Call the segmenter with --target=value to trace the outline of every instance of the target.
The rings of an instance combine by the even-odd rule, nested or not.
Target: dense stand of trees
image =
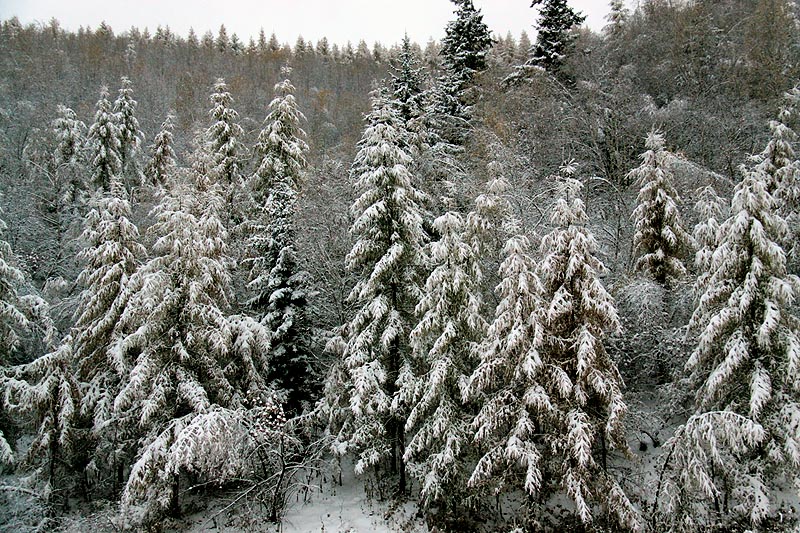
[[[291,47],[263,33],[246,43],[222,25],[216,34],[177,36],[168,29],[115,31],[106,25],[65,33],[57,23],[23,26],[15,18],[0,23],[0,405],[0,464],[23,475],[18,489],[38,495],[51,521],[77,497],[118,499],[123,527],[150,527],[181,511],[184,493],[237,488],[266,505],[270,520],[279,520],[297,472],[330,459],[376,481],[382,494],[415,498],[430,524],[447,531],[691,531],[786,530],[798,526],[800,445],[800,334],[797,310],[800,171],[797,148],[800,117],[798,6],[786,0],[642,2],[632,11],[616,0],[601,34],[580,26],[585,18],[564,1],[535,0],[537,37],[494,37],[471,0],[454,0],[454,16],[441,43],[382,45],[298,41]]]

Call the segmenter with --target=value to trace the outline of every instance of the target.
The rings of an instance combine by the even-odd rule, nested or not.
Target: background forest
[[[290,504],[355,472],[373,498],[414,503],[430,531],[795,531],[800,525],[800,343],[796,297],[800,287],[800,162],[796,154],[800,117],[800,7],[790,0],[641,0],[635,9],[613,0],[606,28],[592,33],[565,0],[533,0],[533,36],[493,35],[470,0],[453,0],[454,14],[442,42],[415,43],[392,35],[383,43],[283,42],[264,33],[246,42],[220,25],[218,33],[176,35],[167,28],[86,28],[66,33],[57,22],[24,26],[15,18],[0,23],[0,401],[1,528],[53,530],[70,511],[90,513],[97,501],[112,502],[114,528],[161,529],[190,507],[226,495],[231,510],[258,505],[265,519],[278,524]],[[15,497],[31,502],[25,513],[11,512]]]

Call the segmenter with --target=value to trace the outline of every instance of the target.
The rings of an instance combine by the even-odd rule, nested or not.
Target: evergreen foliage
[[[213,106],[209,112],[212,122],[205,134],[206,145],[202,148],[208,152],[210,159],[209,177],[219,183],[222,189],[226,205],[223,218],[227,229],[239,223],[242,217],[241,208],[237,201],[240,195],[242,175],[240,162],[243,158],[243,148],[241,142],[244,133],[238,122],[238,114],[232,107],[233,99],[223,78],[218,78],[214,84],[210,98]],[[224,27],[221,26],[220,37]]]
[[[392,68],[390,85],[393,97],[398,105],[398,113],[408,128],[413,121],[419,119],[425,112],[424,74],[418,55],[413,49],[410,39],[406,33],[402,41],[400,49]]]
[[[4,239],[4,234],[7,228],[5,222],[0,218],[0,373],[0,379],[3,379],[6,367],[13,362],[13,356],[20,344],[20,334],[22,330],[29,327],[29,321],[24,310],[24,306],[16,288],[24,282],[24,274],[11,263],[12,257],[11,247]],[[14,458],[8,433],[9,429],[5,411],[6,398],[2,398],[4,403],[0,403],[0,464],[10,464]]]
[[[796,262],[798,255],[797,239],[800,234],[800,161],[794,148],[798,138],[797,133],[788,125],[800,115],[800,87],[795,87],[784,95],[784,101],[777,118],[769,122],[771,136],[764,150],[754,158],[755,166],[768,177],[767,189],[774,197],[779,214],[786,220],[790,230],[786,241],[781,243],[786,248],[790,259]]]
[[[71,109],[62,105],[58,105],[57,110],[57,117],[53,122],[53,128],[58,143],[55,154],[55,159],[56,165],[68,165],[82,161],[82,154],[84,146],[84,137],[86,130],[86,126],[83,122],[79,120],[75,112]]]
[[[486,68],[486,55],[494,42],[479,10],[475,8],[472,0],[450,0],[457,6],[456,13],[456,19],[448,23],[445,29],[445,36],[442,41],[440,53],[443,59],[443,68],[452,74],[457,75],[462,83],[470,83],[475,76]]]
[[[629,181],[636,183],[640,186],[638,197],[638,205],[633,213],[635,228],[634,247],[638,256],[634,265],[635,270],[646,272],[662,285],[685,275],[686,270],[681,259],[692,246],[692,237],[684,230],[677,204],[680,200],[672,183],[672,165],[676,157],[664,148],[664,139],[662,134],[654,130],[648,136],[646,143],[647,151],[641,156],[642,164],[628,174]]]
[[[471,120],[471,107],[477,99],[473,86],[476,75],[485,70],[487,63],[487,55],[493,44],[493,40],[479,10],[475,8],[472,0],[452,0],[457,7],[455,20],[449,22],[445,29],[445,36],[441,43],[442,68],[444,72],[437,82],[436,92],[434,93],[436,110],[448,124],[440,126],[440,132],[447,141],[456,145],[463,145],[465,138],[465,125]]]
[[[259,393],[266,389],[265,377],[268,372],[268,334],[257,322],[241,317],[230,317],[225,314],[230,304],[231,289],[226,257],[225,230],[218,215],[223,205],[217,185],[205,176],[193,174],[174,184],[154,210],[155,222],[150,231],[156,237],[150,260],[141,267],[130,283],[132,293],[118,324],[125,333],[111,345],[111,354],[122,375],[122,387],[114,402],[114,415],[140,436],[140,449],[123,493],[123,508],[132,513],[135,504],[144,504],[146,514],[138,520],[145,521],[164,512],[178,512],[179,472],[171,470],[161,460],[195,418],[206,414],[215,408],[237,408],[250,392]],[[147,480],[159,480],[150,486]]]
[[[572,50],[574,38],[570,31],[576,26],[580,26],[587,18],[569,6],[567,0],[533,0],[530,7],[539,7],[539,20],[535,26],[537,31],[537,40],[530,50],[528,58],[525,64],[518,67],[513,74],[506,79],[506,83],[514,83],[526,79],[535,68],[540,68],[556,76],[561,76],[565,59]]]
[[[282,72],[287,78],[275,85],[275,97],[270,104],[264,127],[259,134],[254,152],[257,158],[256,170],[250,179],[250,184],[256,201],[262,205],[268,199],[270,187],[278,180],[285,180],[293,190],[299,191],[303,183],[303,174],[307,166],[306,157],[309,148],[304,139],[305,133],[299,124],[306,119],[299,109],[294,95],[295,89],[288,78],[291,70],[286,68]]]
[[[86,187],[85,166],[86,146],[86,126],[77,116],[73,110],[60,104],[57,108],[57,118],[53,121],[52,126],[57,142],[57,146],[54,153],[56,197],[56,205],[63,206],[62,211],[75,210],[76,205]]]
[[[132,84],[129,78],[122,77],[118,96],[114,103],[114,111],[119,131],[119,155],[121,163],[121,168],[129,187],[139,186],[144,180],[137,161],[140,151],[141,144],[144,140],[144,134],[139,128],[139,123],[135,115],[137,103],[133,96]]]
[[[297,258],[295,222],[297,197],[307,165],[305,157],[308,149],[300,123],[305,118],[298,108],[293,95],[294,88],[288,78],[275,86],[276,96],[270,104],[264,127],[259,136],[255,149],[260,159],[255,174],[249,179],[254,199],[258,203],[255,222],[249,242],[249,254],[253,256],[248,287],[254,294],[247,304],[271,333],[270,349],[272,353],[271,382],[287,391],[287,408],[290,413],[298,412],[311,387],[311,340],[306,308],[308,304],[308,274],[300,269]]]
[[[176,166],[176,155],[173,147],[174,141],[173,142],[174,115],[169,113],[162,124],[158,134],[155,136],[153,144],[151,147],[152,156],[145,170],[144,174],[149,178],[150,182],[153,186],[165,186],[168,177]]]
[[[614,301],[602,284],[600,277],[606,269],[597,257],[598,245],[588,228],[584,204],[580,197],[582,185],[566,171],[563,196],[556,203],[551,219],[556,228],[542,240],[543,259],[539,269],[543,292],[543,341],[544,365],[532,365],[548,376],[546,389],[557,415],[549,419],[554,428],[550,449],[556,453],[555,463],[562,487],[573,501],[581,521],[587,525],[596,518],[590,503],[593,499],[602,505],[607,515],[624,527],[635,530],[641,525],[638,512],[608,469],[607,456],[613,450],[629,454],[623,417],[628,410],[622,395],[623,382],[615,363],[606,351],[604,341],[607,334],[620,328]]]
[[[121,334],[118,325],[130,298],[130,281],[147,252],[141,244],[138,229],[131,221],[131,209],[126,192],[119,179],[114,179],[110,192],[96,198],[94,207],[86,216],[82,238],[86,246],[78,255],[85,265],[77,280],[82,289],[71,335],[70,349],[75,362],[75,378],[81,383],[82,393],[79,409],[81,418],[87,420],[91,431],[91,440],[97,447],[92,467],[99,472],[105,467],[118,466],[117,421],[114,416],[113,405],[117,394],[124,383],[120,382],[120,368],[109,352],[109,348]]]
[[[541,489],[541,453],[534,442],[535,421],[549,405],[547,394],[535,377],[536,367],[541,364],[540,350],[543,340],[543,329],[538,312],[542,290],[530,252],[530,243],[524,235],[516,234],[505,243],[499,272],[500,282],[496,288],[498,303],[494,318],[480,347],[478,367],[470,377],[466,397],[480,400],[478,413],[473,422],[476,444],[484,451],[469,480],[471,486],[487,483],[494,485],[498,491],[515,478],[509,467],[521,467],[525,473],[524,488],[530,494],[537,495]]]
[[[711,275],[711,267],[713,255],[719,244],[722,236],[720,232],[720,223],[727,218],[729,207],[724,199],[718,196],[713,187],[709,185],[700,190],[699,198],[694,208],[700,220],[693,230],[693,238],[697,248],[694,260],[695,266],[698,272],[698,278],[694,288],[698,295],[703,293],[707,282]]]
[[[206,133],[209,149],[213,159],[213,170],[214,178],[224,187],[229,189],[238,184],[241,177],[240,160],[242,156],[241,151],[241,138],[244,132],[238,122],[238,114],[232,107],[233,99],[223,78],[218,78],[214,84],[210,98],[213,106],[209,112],[212,122]]]
[[[410,408],[405,428],[410,437],[404,458],[412,475],[420,481],[423,502],[452,501],[453,494],[464,490],[468,474],[464,461],[471,438],[471,411],[462,405],[462,390],[475,365],[475,348],[487,328],[481,313],[482,304],[481,289],[482,275],[476,250],[465,239],[465,222],[457,212],[447,212],[434,222],[433,227],[440,240],[429,244],[427,254],[432,270],[425,283],[424,294],[415,308],[419,321],[410,334],[410,345],[419,377],[405,386],[412,391],[407,400]]]
[[[58,25],[0,21],[0,188],[7,227],[0,222],[0,504],[0,528],[24,529],[40,509],[47,516],[35,529],[87,529],[111,516],[90,500],[123,504],[113,528],[170,529],[183,504],[221,501],[207,522],[243,530],[263,519],[274,523],[314,477],[353,483],[340,470],[350,465],[365,475],[365,497],[389,498],[390,511],[407,497],[420,508],[413,521],[441,531],[788,531],[800,524],[800,355],[798,331],[800,165],[797,155],[800,64],[797,3],[789,0],[663,1],[610,1],[609,24],[598,34],[565,0],[529,0],[539,14],[534,47],[525,33],[493,41],[473,0],[454,0],[456,14],[441,43],[431,39],[423,49],[406,37],[398,45],[336,44],[322,36],[284,46],[274,34],[242,39],[226,29],[185,38],[169,29],[112,31],[106,23],[70,34]],[[126,77],[113,106],[104,90],[87,133],[87,86],[124,73],[135,77],[139,106]],[[369,85],[377,88],[348,181],[344,160],[359,138]],[[319,397],[317,368],[330,366],[314,417],[302,411]],[[276,90],[261,128],[254,120],[272,86]],[[202,85],[216,79],[205,125]],[[149,211],[131,199],[144,176]],[[531,82],[505,91],[495,84],[504,78]],[[145,166],[142,129],[154,136]],[[573,176],[577,164],[588,171],[584,189]],[[553,169],[563,158],[572,159],[559,179]],[[328,356],[315,357],[319,339],[326,338]],[[695,213],[683,212],[679,196],[695,203]],[[292,63],[294,88],[280,67]],[[684,262],[695,243],[694,269]],[[690,238],[680,217],[696,225]],[[308,102],[307,123],[296,102]],[[480,180],[488,180],[470,210]],[[691,314],[692,282],[698,308]],[[326,531],[335,517],[320,517]]]
[[[409,170],[412,160],[402,148],[404,134],[402,122],[389,101],[378,92],[373,95],[371,112],[351,171],[358,196],[351,209],[355,220],[350,230],[356,241],[346,259],[347,270],[358,274],[358,280],[349,297],[356,310],[353,319],[342,325],[329,347],[341,352],[342,363],[331,374],[326,392],[333,393],[333,397],[327,397],[323,409],[334,423],[328,431],[336,436],[336,452],[351,450],[357,452],[356,472],[360,473],[383,462],[388,462],[392,473],[400,473],[400,490],[405,491],[405,468],[403,461],[409,392],[406,385],[413,380],[412,362],[407,341],[413,322],[413,307],[421,295],[420,279],[421,255],[425,237],[422,227],[422,206],[427,199],[417,187]],[[344,394],[349,399],[344,413],[335,409]]]
[[[624,0],[611,0],[609,7],[609,12],[606,19],[609,23],[604,29],[605,33],[610,36],[618,36],[623,30],[625,24],[629,16],[629,11],[626,6]]]
[[[720,416],[718,430],[732,436],[740,432],[747,436],[741,445],[748,453],[733,447],[725,450],[727,443],[688,438],[675,444],[705,450],[701,456],[711,458],[690,474],[706,488],[702,491],[713,501],[718,514],[728,520],[743,517],[756,526],[774,511],[774,481],[779,474],[797,483],[796,465],[800,462],[797,422],[800,418],[797,396],[800,379],[800,343],[797,320],[791,311],[800,283],[797,277],[787,273],[785,252],[780,245],[788,230],[785,220],[775,212],[775,201],[768,189],[769,177],[758,164],[752,169],[742,169],[744,179],[735,187],[730,216],[719,228],[719,243],[709,261],[709,276],[689,325],[699,331],[697,345],[686,364],[696,391],[696,415],[716,411],[738,416]],[[737,467],[717,471],[713,464],[721,453],[730,454],[729,459],[740,463]],[[720,497],[725,497],[725,505],[720,507]]]
[[[121,176],[122,168],[122,161],[121,156],[122,144],[121,140],[122,134],[118,125],[118,120],[112,109],[111,104],[108,99],[108,89],[104,85],[101,89],[100,98],[96,105],[95,119],[88,132],[88,139],[92,185],[96,188],[108,192],[113,178]]]
[[[27,449],[24,464],[35,468],[31,475],[35,481],[43,481],[42,496],[50,505],[66,505],[69,495],[67,481],[74,472],[86,464],[76,464],[76,459],[86,455],[81,448],[80,421],[81,385],[74,371],[74,356],[72,350],[72,339],[68,336],[55,349],[27,364],[15,367],[13,377],[7,385],[12,411],[32,417],[36,425],[37,433]]]
[[[0,218],[0,365],[4,366],[11,363],[14,351],[18,348],[20,340],[20,331],[28,326],[28,319],[24,311],[25,306],[16,289],[24,282],[24,273],[12,264],[12,249],[8,242],[3,239],[7,227],[4,221]]]

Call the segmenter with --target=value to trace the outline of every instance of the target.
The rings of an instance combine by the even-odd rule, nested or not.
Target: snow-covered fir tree
[[[715,511],[707,524],[719,520],[729,524],[738,520],[756,527],[773,512],[781,480],[798,483],[797,466],[800,462],[800,405],[797,398],[800,379],[800,343],[797,320],[790,311],[800,288],[800,279],[787,273],[785,252],[781,245],[788,231],[786,222],[775,210],[775,201],[769,191],[769,175],[757,164],[753,169],[742,169],[744,179],[735,187],[730,216],[719,228],[719,243],[708,264],[710,274],[705,282],[705,290],[696,307],[690,326],[699,331],[697,345],[685,365],[696,388],[696,414],[720,412],[710,424],[725,435],[745,434],[743,450],[725,449],[727,438],[711,439],[701,431],[696,438],[677,439],[675,447],[690,447],[699,458],[690,472],[678,474],[692,479],[692,484],[681,484],[687,492],[702,484],[701,493]],[[716,461],[723,453],[728,460],[722,469]]]
[[[163,512],[177,512],[181,470],[169,467],[175,459],[173,445],[182,440],[196,418],[207,414],[218,405],[221,409],[237,408],[250,392],[259,393],[266,389],[265,377],[268,372],[268,335],[256,321],[226,315],[229,306],[231,291],[226,254],[226,233],[218,214],[223,208],[220,191],[214,179],[191,171],[170,187],[154,210],[155,223],[149,230],[156,238],[149,261],[140,268],[128,284],[132,292],[117,326],[124,332],[110,347],[116,367],[121,369],[123,385],[114,402],[114,416],[140,440],[139,450],[122,496],[123,510],[131,513],[141,503],[145,514],[136,520],[143,523]],[[199,457],[199,473],[203,473],[202,461]]]
[[[56,165],[69,165],[77,162],[81,160],[85,142],[84,137],[86,130],[86,125],[80,120],[72,109],[62,105],[58,105],[57,110],[57,117],[53,122],[52,126],[58,143],[55,154],[55,161]]]
[[[74,111],[60,104],[57,109],[57,117],[53,122],[52,126],[57,142],[57,146],[54,154],[55,172],[56,204],[64,206],[68,209],[74,207],[82,192],[86,188],[85,165],[85,137],[86,127],[84,123],[78,119]]]
[[[173,144],[174,115],[169,113],[162,124],[158,134],[155,137],[151,149],[152,156],[145,170],[145,176],[149,178],[150,185],[163,187],[166,183],[168,176],[176,165],[176,155],[174,151]]]
[[[138,162],[141,144],[144,140],[144,135],[139,126],[138,120],[135,115],[137,103],[133,96],[132,84],[129,78],[123,76],[117,98],[114,103],[114,111],[119,131],[119,153],[122,172],[125,177],[126,185],[130,188],[140,185],[143,181]]]
[[[469,125],[466,121],[447,115],[445,109],[438,107],[444,97],[440,84],[430,88],[425,87],[425,77],[419,55],[406,34],[396,59],[392,64],[391,77],[386,96],[390,97],[403,123],[405,140],[403,147],[413,158],[411,170],[431,196],[432,205],[426,206],[431,210],[439,210],[436,202],[454,196],[459,182],[464,173],[458,164],[455,156],[461,149],[447,140],[452,135],[461,136]],[[426,231],[432,230],[427,223]],[[425,217],[431,220],[435,217]]]
[[[104,191],[109,190],[113,176],[120,176],[122,171],[121,148],[121,134],[116,117],[113,112],[111,104],[108,99],[109,94],[107,87],[103,86],[96,107],[95,119],[88,132],[88,146],[90,157],[91,178],[93,186]]]
[[[64,505],[69,497],[70,476],[84,469],[87,456],[80,427],[81,386],[75,374],[71,339],[68,335],[61,343],[48,353],[37,358],[33,362],[14,368],[14,378],[6,385],[12,409],[16,414],[30,417],[35,424],[36,433],[27,450],[23,464],[34,469],[32,474],[34,482],[44,483],[40,493],[49,505]]]
[[[429,504],[456,502],[455,495],[464,491],[469,472],[464,457],[470,449],[472,413],[462,404],[462,390],[475,365],[475,346],[486,330],[486,324],[481,314],[482,308],[481,283],[483,278],[476,250],[465,239],[465,222],[457,212],[447,212],[434,222],[433,227],[440,240],[430,243],[427,253],[432,270],[425,283],[423,296],[415,308],[419,321],[410,334],[410,344],[419,377],[404,387],[412,391],[401,395],[411,408],[405,426],[410,438],[405,454],[409,472],[420,481],[422,500]]]
[[[422,207],[426,199],[409,170],[412,160],[402,147],[404,133],[402,123],[390,102],[377,91],[372,97],[372,109],[351,171],[358,196],[351,209],[355,220],[350,230],[356,241],[346,260],[347,269],[359,276],[349,298],[355,309],[354,317],[339,328],[338,335],[328,345],[341,354],[341,362],[330,375],[326,390],[330,395],[323,400],[322,412],[330,421],[328,432],[334,435],[336,453],[357,452],[356,472],[361,473],[375,465],[388,462],[391,472],[400,474],[400,490],[405,491],[404,450],[408,392],[407,385],[413,379],[412,364],[407,338],[413,324],[413,308],[421,296],[420,285],[421,255],[425,237],[422,227]]]
[[[607,35],[614,36],[619,35],[623,30],[625,24],[629,16],[629,11],[625,4],[625,0],[611,0],[609,7],[609,12],[606,18],[608,25],[604,27],[604,31]]]
[[[604,341],[606,335],[619,329],[619,321],[614,301],[599,279],[606,269],[597,256],[598,244],[586,225],[588,220],[580,195],[582,186],[567,170],[564,180],[562,196],[557,202],[551,219],[556,228],[542,239],[543,259],[538,270],[543,288],[543,348],[550,401],[557,410],[557,415],[549,420],[553,427],[551,450],[556,452],[556,475],[563,489],[575,504],[578,517],[586,525],[597,518],[590,502],[600,503],[608,517],[623,527],[634,530],[639,528],[640,521],[638,513],[608,468],[608,457],[612,450],[629,454],[623,418],[627,410],[622,393],[623,383],[615,363],[606,351]]]
[[[764,150],[753,158],[757,169],[768,177],[767,187],[770,194],[775,194],[778,189],[787,185],[797,188],[798,174],[800,170],[794,145],[797,140],[797,134],[788,124],[791,119],[800,112],[800,88],[796,88],[784,95],[784,101],[777,117],[769,122],[770,138]]]
[[[471,416],[474,408],[464,397],[472,397],[463,387],[479,362],[477,345],[485,335],[487,328],[483,315],[483,272],[485,268],[497,268],[494,258],[498,256],[509,236],[518,230],[509,201],[503,196],[509,187],[500,163],[489,163],[490,178],[483,193],[476,198],[474,208],[464,219],[456,213],[449,212],[435,221],[434,229],[440,240],[430,244],[427,256],[433,270],[426,281],[424,296],[416,308],[420,320],[410,336],[413,353],[420,361],[417,368],[426,370],[411,389],[416,394],[408,424],[416,426],[407,450],[410,471],[418,478],[426,501],[450,504],[465,495],[472,444]]]
[[[784,101],[776,119],[770,121],[769,126],[771,136],[764,150],[754,158],[758,170],[768,176],[767,190],[774,196],[779,214],[784,218],[789,226],[786,242],[781,243],[787,251],[792,265],[800,258],[800,248],[796,245],[800,232],[800,161],[794,148],[799,136],[789,125],[791,120],[800,116],[800,86],[794,88],[784,95]]]
[[[16,289],[24,282],[24,274],[11,263],[12,250],[8,242],[3,239],[7,227],[4,221],[0,217],[0,379],[2,379],[6,367],[13,362],[13,354],[19,347],[21,331],[30,325],[24,309],[24,305]],[[0,464],[9,464],[13,459],[12,449],[7,439],[8,423],[3,401],[0,405]]]
[[[486,57],[494,41],[479,9],[475,8],[472,0],[451,0],[456,6],[456,19],[449,22],[445,29],[445,36],[442,41],[440,53],[443,59],[443,68],[449,72],[458,75],[463,84],[471,82],[474,76],[486,68]]]
[[[437,82],[434,94],[436,110],[444,123],[439,126],[442,137],[452,144],[459,145],[463,144],[471,114],[471,108],[477,98],[474,92],[473,81],[476,75],[487,67],[486,57],[493,44],[493,39],[480,11],[475,8],[472,0],[452,0],[457,7],[455,20],[449,22],[445,30],[445,36],[441,44],[440,54],[442,58],[443,73]]]
[[[747,457],[764,442],[766,434],[763,427],[749,418],[727,410],[696,413],[677,429],[665,446],[666,460],[656,487],[654,521],[667,531],[678,533],[688,533],[706,529],[725,528],[729,530],[761,530],[748,527],[760,522],[763,512],[768,509],[769,494],[758,473],[752,475],[741,463],[743,457]],[[787,531],[793,526],[791,518],[787,516],[778,530]],[[737,504],[739,496],[745,500],[745,505]],[[727,485],[719,478],[725,478],[734,484]],[[748,517],[750,505],[755,513]]]
[[[295,222],[297,197],[307,164],[305,159],[308,149],[300,123],[305,118],[298,108],[293,94],[294,88],[288,78],[275,85],[276,96],[270,104],[264,127],[259,135],[255,150],[259,158],[257,169],[250,181],[253,197],[257,203],[251,238],[247,239],[251,264],[249,289],[254,294],[247,304],[271,333],[270,349],[272,357],[271,380],[287,392],[287,410],[292,413],[299,412],[302,400],[308,398],[312,374],[310,366],[311,354],[310,326],[307,319],[308,289],[308,274],[301,270],[297,260]]]
[[[695,285],[695,289],[699,297],[705,290],[705,285],[711,275],[711,267],[713,255],[719,244],[721,238],[720,225],[728,216],[728,206],[726,200],[718,196],[712,185],[708,185],[700,190],[698,200],[694,208],[700,221],[694,226],[693,237],[697,250],[695,254],[694,263],[698,273],[698,278]]]
[[[607,468],[607,456],[612,448],[627,453],[622,417],[627,410],[621,393],[622,379],[603,345],[603,336],[619,327],[614,301],[598,279],[604,268],[596,256],[597,244],[586,228],[586,214],[579,196],[581,183],[568,176],[563,183],[564,192],[554,208],[552,221],[556,228],[542,240],[543,261],[537,270],[531,258],[527,239],[519,234],[508,241],[500,273],[501,282],[497,289],[500,302],[481,351],[481,363],[471,378],[467,393],[482,398],[483,406],[475,420],[476,441],[485,451],[470,480],[470,484],[493,483],[500,487],[516,478],[508,475],[519,467],[525,472],[521,487],[532,497],[531,502],[561,489],[573,502],[580,521],[587,525],[598,519],[594,504],[600,504],[610,518],[628,529],[639,527],[638,513]],[[543,527],[547,520],[539,513],[529,509],[533,526]]]
[[[257,160],[256,170],[250,179],[250,187],[257,202],[263,206],[269,195],[269,190],[274,180],[284,178],[293,189],[298,192],[303,182],[303,174],[307,167],[306,154],[309,148],[304,140],[305,134],[300,123],[306,119],[300,110],[294,96],[295,89],[288,77],[292,70],[285,68],[281,72],[287,78],[275,85],[275,96],[269,105],[268,114],[264,122],[264,126],[259,135],[254,150]]]
[[[513,210],[509,201],[505,196],[511,187],[504,175],[504,169],[502,164],[496,161],[492,161],[487,166],[489,179],[485,185],[484,190],[475,200],[475,206],[466,218],[466,225],[467,239],[477,256],[485,258],[495,258],[500,256],[505,242],[509,236],[519,232],[518,224],[513,215]]]
[[[417,53],[413,48],[410,39],[406,33],[403,39],[397,58],[393,61],[390,84],[393,97],[397,104],[399,116],[405,121],[407,126],[412,121],[419,118],[425,111],[424,77],[420,59]]]
[[[84,266],[77,281],[82,288],[71,337],[76,376],[83,390],[82,398],[79,406],[81,417],[88,421],[94,453],[92,460],[94,470],[99,473],[108,468],[115,470],[123,466],[119,463],[124,455],[119,448],[123,443],[116,436],[120,429],[114,420],[113,405],[120,388],[120,369],[109,353],[109,348],[121,333],[117,326],[130,298],[129,283],[146,253],[137,228],[131,221],[131,209],[126,191],[119,178],[114,178],[109,192],[95,199],[96,203],[87,215],[82,240],[86,246],[78,255]]]
[[[683,276],[686,270],[681,258],[692,248],[692,237],[685,231],[677,205],[680,200],[672,182],[672,165],[676,157],[664,148],[664,135],[654,129],[648,136],[645,145],[648,150],[641,155],[642,162],[640,166],[630,171],[628,175],[629,180],[639,185],[638,204],[632,215],[635,223],[634,247],[637,258],[634,265],[635,269],[646,273],[663,285]]]
[[[207,149],[211,155],[212,166],[211,171],[213,178],[220,183],[226,203],[226,227],[229,227],[231,222],[236,223],[240,217],[240,209],[235,203],[239,193],[242,178],[240,162],[244,155],[241,140],[244,132],[238,122],[238,114],[232,107],[233,99],[223,78],[218,78],[214,84],[210,98],[212,105],[209,115],[212,122],[206,132]]]
[[[523,234],[517,233],[507,240],[503,250],[502,260],[499,270],[500,282],[496,288],[498,300],[494,318],[478,350],[479,364],[470,378],[464,395],[482,406],[473,422],[476,444],[483,452],[469,480],[470,487],[489,483],[499,490],[514,477],[510,466],[520,466],[525,473],[524,489],[535,497],[542,489],[542,455],[534,442],[534,421],[543,417],[552,406],[538,375],[543,365],[540,351],[543,340],[543,330],[539,314],[542,290],[531,253],[529,240]]]
[[[528,59],[525,64],[518,67],[504,82],[513,83],[526,79],[534,69],[540,68],[556,76],[561,76],[565,58],[570,53],[575,37],[570,33],[574,27],[582,24],[586,17],[569,6],[567,0],[533,0],[531,6],[539,8],[539,19],[535,26],[537,30],[537,40],[530,49]]]

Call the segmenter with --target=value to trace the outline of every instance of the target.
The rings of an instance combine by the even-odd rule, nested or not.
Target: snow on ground
[[[416,503],[410,502],[400,505],[387,501],[379,501],[367,495],[363,481],[352,474],[352,467],[345,466],[341,485],[316,481],[307,497],[292,498],[281,525],[270,524],[266,519],[266,510],[254,505],[249,506],[243,505],[229,512],[220,513],[227,501],[223,499],[194,514],[188,516],[178,524],[174,524],[174,531],[185,531],[189,532],[214,531],[232,532],[237,531],[291,533],[429,533],[421,518],[416,517]]]
[[[292,498],[282,524],[276,525],[267,520],[267,510],[257,503],[243,501],[234,507],[229,505],[236,494],[221,495],[210,500],[203,496],[185,498],[183,504],[185,515],[179,519],[166,519],[162,524],[162,531],[199,533],[208,531],[231,533],[245,531],[251,533],[428,533],[428,529],[421,518],[416,517],[416,503],[397,504],[388,500],[380,501],[367,495],[363,481],[352,475],[352,467],[345,467],[342,486],[318,480],[306,497]],[[0,492],[0,532],[55,531],[66,533],[110,533],[119,531],[117,502],[98,500],[88,504],[74,501],[68,513],[58,518],[56,527],[48,526],[43,522],[44,516],[35,499],[28,494],[8,490]],[[15,477],[1,476],[0,486],[11,487],[19,483]]]
[[[414,517],[416,509],[414,503],[408,503],[400,507],[390,506],[388,502],[378,502],[367,498],[363,484],[359,479],[345,479],[342,487],[331,487],[313,495],[308,503],[299,503],[292,505],[283,521],[282,533],[306,533],[310,532],[339,533],[392,533],[396,532],[423,533],[429,531],[422,522]]]

